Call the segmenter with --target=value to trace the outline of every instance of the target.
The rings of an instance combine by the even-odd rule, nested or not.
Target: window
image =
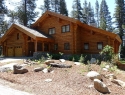
[[[84,49],[87,50],[89,49],[89,43],[84,43]]]
[[[28,40],[31,40],[31,37],[28,37]]]
[[[70,50],[70,44],[68,43],[64,43],[64,50]]]
[[[19,40],[19,33],[17,33],[17,40]]]
[[[54,46],[54,50],[58,50],[58,44],[55,44]]]
[[[103,42],[97,42],[97,49],[100,50],[103,48]]]
[[[69,25],[65,25],[63,26],[62,27],[62,32],[69,32],[70,30],[70,26]]]
[[[55,28],[50,28],[49,31],[50,36],[51,34],[55,34]]]

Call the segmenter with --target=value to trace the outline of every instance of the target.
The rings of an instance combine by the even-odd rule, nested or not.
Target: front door
[[[29,42],[28,45],[28,56],[33,56],[34,51],[35,53],[34,42]]]

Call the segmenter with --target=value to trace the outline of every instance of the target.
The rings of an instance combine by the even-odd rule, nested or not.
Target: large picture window
[[[50,36],[51,34],[55,34],[55,28],[49,28],[49,32]]]
[[[89,43],[84,43],[84,49],[87,50],[89,49]]]
[[[64,50],[70,50],[70,44],[68,43],[64,43]]]
[[[69,32],[70,30],[70,26],[69,25],[65,25],[63,26],[62,27],[62,32]]]
[[[98,50],[102,50],[103,46],[103,42],[97,42],[97,48]]]

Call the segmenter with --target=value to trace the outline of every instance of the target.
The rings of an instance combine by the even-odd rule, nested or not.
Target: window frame
[[[70,50],[70,43],[64,43],[64,50]]]
[[[17,34],[17,40],[21,39],[20,38],[20,34],[18,32]]]
[[[56,30],[54,26],[53,28],[49,28],[48,31],[49,35],[52,35],[56,33]]]
[[[58,50],[58,44],[54,44],[54,50]]]
[[[61,28],[61,32],[63,33],[70,32],[70,25],[69,24],[67,25],[63,25]]]
[[[103,42],[97,42],[97,48],[98,50],[102,50],[103,48]],[[101,45],[101,49],[100,46],[99,45]]]
[[[84,43],[84,50],[89,50],[89,43]],[[87,49],[86,47],[87,44]]]

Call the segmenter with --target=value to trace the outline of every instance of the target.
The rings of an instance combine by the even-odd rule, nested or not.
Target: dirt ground
[[[38,72],[33,72],[34,68],[42,66],[40,65],[29,65],[25,68],[27,68],[29,72],[24,74],[13,74],[13,71],[5,72],[4,73],[0,72],[0,83],[6,85],[8,85],[13,88],[31,93],[35,95],[104,95],[93,88],[95,87],[91,87],[89,86],[93,85],[93,81],[89,79],[86,75],[88,72],[88,65],[74,65],[74,63],[70,61],[66,61],[65,63],[67,64],[71,64],[72,66],[72,68],[59,68],[53,67],[53,72],[51,73],[43,73],[42,71]],[[92,63],[91,68],[93,70],[101,73],[103,78],[103,82],[107,85],[111,92],[110,94],[104,94],[107,95],[125,95],[125,88],[123,88],[111,82],[102,75],[106,74],[110,74],[114,72],[107,71],[109,72],[104,71],[100,72],[100,66]],[[120,70],[118,71],[113,73],[117,76],[117,79],[119,79],[123,81],[125,81],[125,72]],[[45,80],[47,79],[52,79],[52,81],[50,82],[46,82]],[[23,62],[23,60],[19,60],[21,61],[16,61],[20,64],[24,63]],[[55,62],[59,62],[58,60],[54,60]]]

